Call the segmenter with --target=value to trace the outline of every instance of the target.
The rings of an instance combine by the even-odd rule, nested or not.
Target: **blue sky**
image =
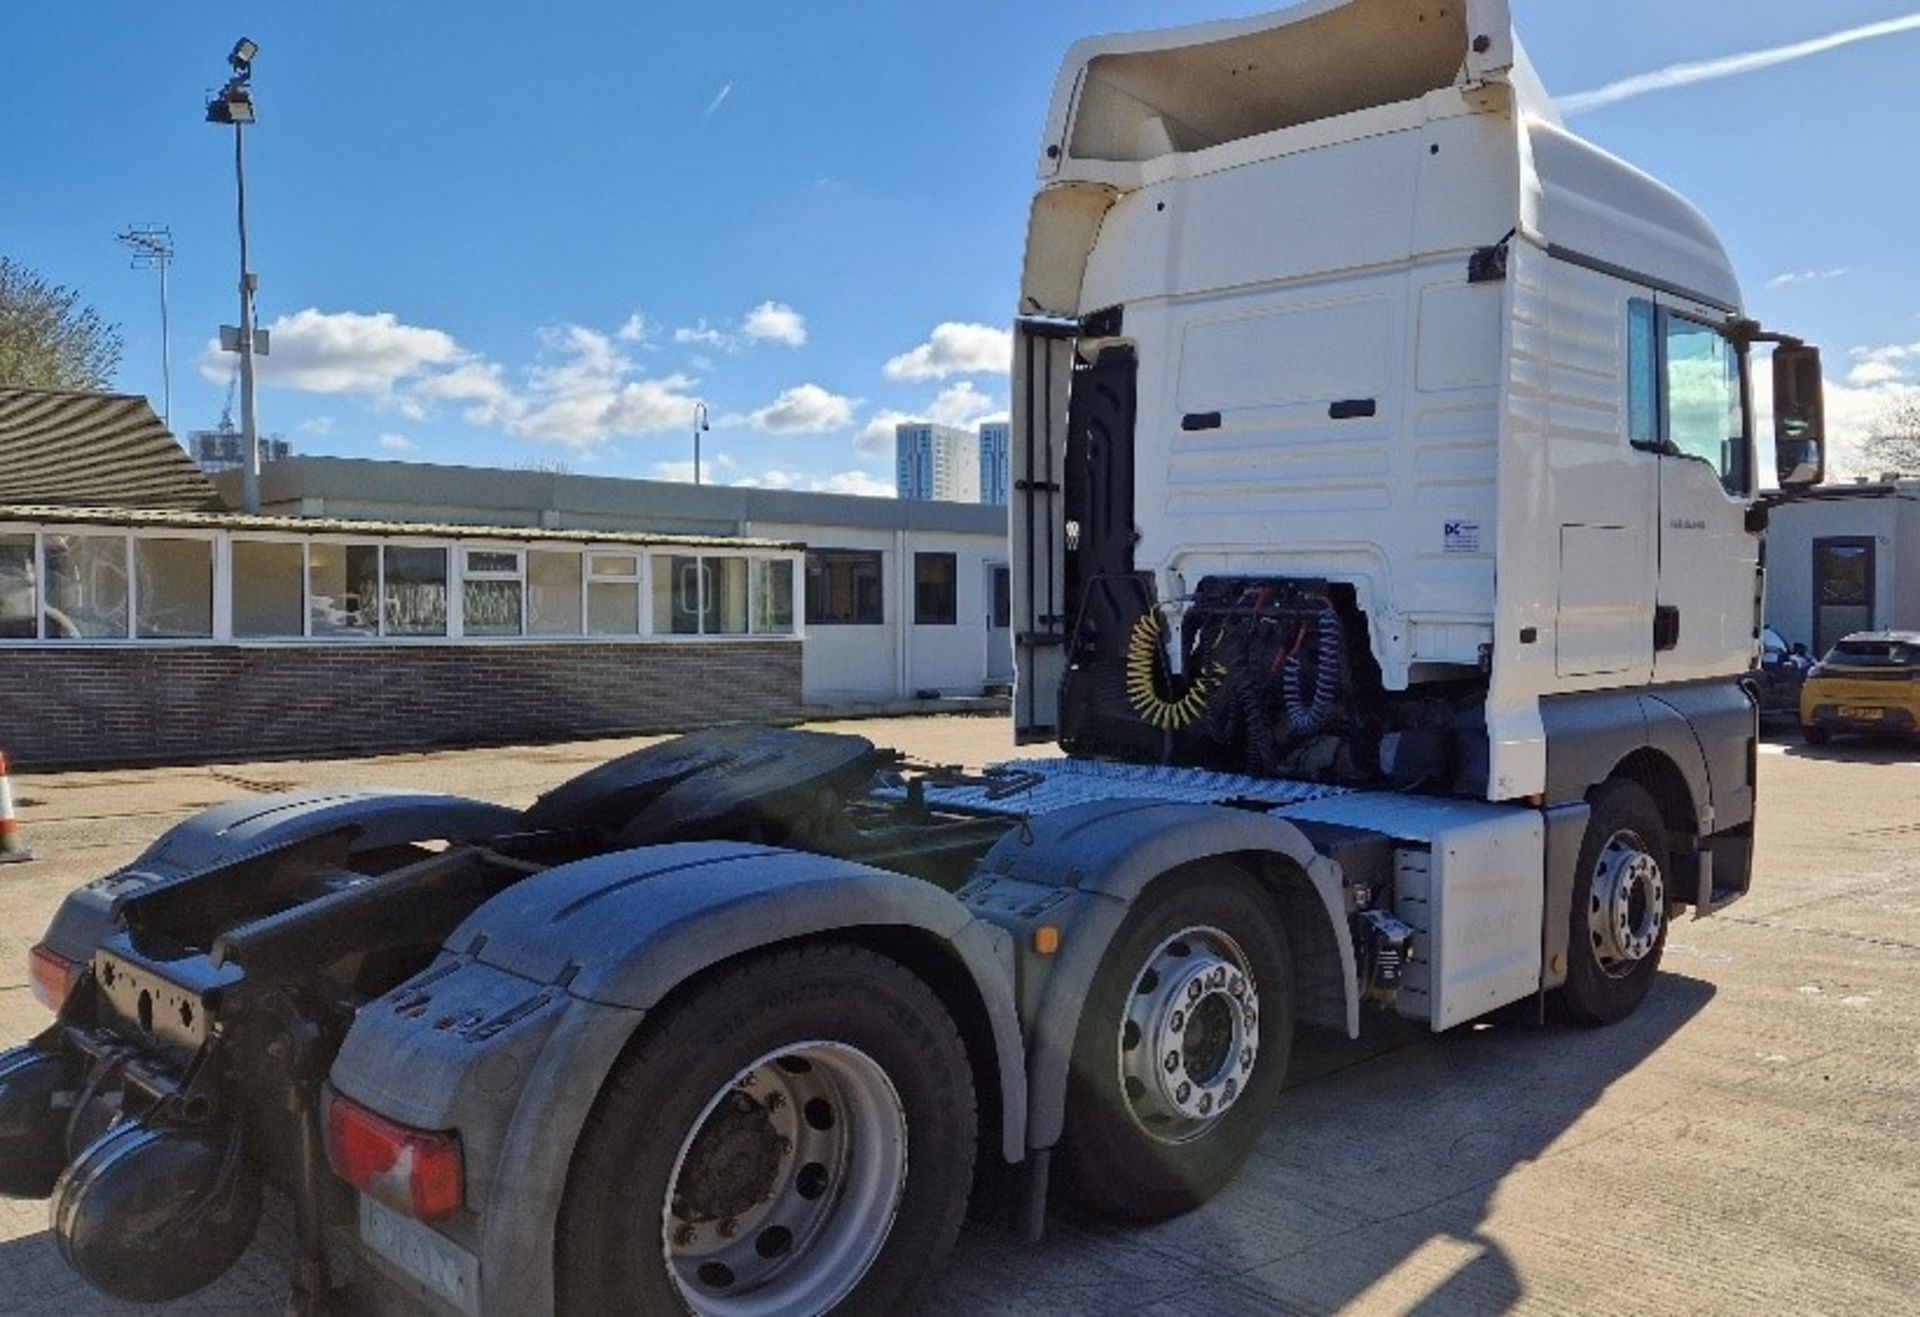
[[[160,4],[8,5],[0,23],[10,71],[0,83],[0,122],[8,123],[0,250],[71,286],[125,330],[121,389],[161,397],[156,285],[112,239],[130,221],[169,223],[179,250],[173,277],[174,422],[181,433],[218,417],[232,360],[204,352],[218,325],[237,319],[231,135],[200,118],[235,36],[259,41],[248,175],[260,319],[277,330],[260,402],[261,424],[306,452],[510,466],[558,462],[583,473],[687,477],[692,402],[709,404],[708,480],[889,491],[892,420],[914,415],[969,423],[1006,405],[1005,350],[1038,131],[1061,53],[1076,36],[1256,12],[1271,6],[1206,0],[1022,3],[656,3]],[[1698,68],[1573,118],[1574,128],[1678,187],[1715,218],[1760,318],[1826,346],[1836,426],[1856,436],[1920,368],[1920,176],[1910,163],[1920,126],[1920,30],[1904,29],[1736,74]],[[1514,0],[1522,37],[1555,93],[1586,92],[1674,66],[1782,47],[1920,12],[1916,0]]]

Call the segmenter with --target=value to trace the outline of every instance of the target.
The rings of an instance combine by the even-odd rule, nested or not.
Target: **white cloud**
[[[822,476],[807,476],[799,473],[773,469],[736,479],[733,484],[737,487],[818,492],[877,497],[896,497],[896,491],[892,485],[865,472],[855,470]]]
[[[785,390],[771,403],[747,415],[743,420],[755,429],[770,434],[819,434],[841,429],[851,423],[858,400],[835,394],[815,384],[807,383]]]
[[[870,456],[891,455],[895,452],[896,427],[901,424],[920,422],[928,418],[890,409],[882,409],[874,414],[854,437],[855,452]]]
[[[730,81],[723,85],[708,104],[703,112],[703,117],[710,116],[716,112],[728,98],[735,85]]]
[[[468,403],[464,416],[468,423],[480,426],[501,424],[511,419],[515,412],[516,400],[499,364],[472,359],[448,371],[426,377],[413,385],[411,392],[419,398],[435,401],[451,401]]]
[[[736,487],[759,488],[781,490],[805,487],[806,477],[795,473],[775,469],[739,478],[733,482]]]
[[[1842,277],[1849,273],[1848,267],[1836,267],[1827,269],[1810,269],[1802,271],[1782,273],[1766,281],[1766,288],[1775,289],[1801,284],[1830,280]]]
[[[790,347],[801,347],[808,339],[805,317],[789,305],[772,301],[766,301],[752,309],[743,320],[741,332],[750,340],[775,342]]]
[[[1675,65],[1617,81],[1593,90],[1556,99],[1562,115],[1570,116],[1615,104],[1646,94],[1747,73],[1821,54],[1847,45],[1920,29],[1920,14],[1911,14],[1844,30],[1822,37],[1777,47]]]
[[[469,357],[452,336],[438,329],[405,324],[393,313],[324,312],[311,307],[268,324],[271,341],[270,354],[256,359],[256,373],[263,384],[322,394],[388,395],[399,385],[435,367],[453,365]],[[232,356],[220,352],[217,340],[208,342],[199,365],[204,377],[222,383],[230,377]]]
[[[1894,383],[1907,378],[1907,372],[1887,360],[1864,360],[1853,366],[1846,377],[1846,384],[1857,387],[1868,388]]]
[[[968,380],[962,380],[940,392],[928,407],[928,419],[938,424],[962,428],[968,428],[983,418],[999,410],[999,404],[990,396],[981,392]]]
[[[894,485],[876,478],[865,472],[855,470],[835,474],[812,481],[810,487],[817,492],[888,498],[897,497],[897,491]]]
[[[652,336],[652,329],[643,314],[636,311],[615,331],[615,337],[621,342],[644,342]]]
[[[377,438],[377,442],[380,448],[394,452],[410,452],[417,451],[418,445],[404,435],[393,433],[382,433]]]
[[[727,351],[737,350],[737,342],[733,336],[720,327],[713,326],[703,317],[693,326],[684,326],[676,328],[673,334],[673,343],[680,345],[694,345]]]
[[[651,478],[658,480],[685,483],[694,483],[694,462],[690,459],[657,462],[653,465]],[[703,454],[701,460],[702,484],[720,483],[716,478],[716,474],[737,470],[738,462],[725,454]]]
[[[945,322],[935,327],[926,342],[889,360],[882,369],[889,379],[904,381],[943,380],[954,374],[989,373],[1006,374],[1011,370],[1012,340],[1011,331],[977,323]]]
[[[331,416],[319,415],[300,423],[299,428],[302,433],[318,436],[326,436],[332,433],[335,422]]]
[[[689,427],[700,399],[690,392],[697,381],[679,373],[657,378],[644,377],[611,336],[587,327],[569,324],[541,331],[544,357],[526,372],[527,387],[492,409],[509,433],[587,453],[614,439]]]

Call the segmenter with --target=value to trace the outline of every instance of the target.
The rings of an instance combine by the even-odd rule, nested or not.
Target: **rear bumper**
[[[1800,722],[1805,726],[1838,732],[1847,731],[1896,735],[1912,734],[1920,726],[1920,720],[1912,709],[1896,705],[1871,703],[1865,700],[1836,700],[1803,703],[1800,713]]]

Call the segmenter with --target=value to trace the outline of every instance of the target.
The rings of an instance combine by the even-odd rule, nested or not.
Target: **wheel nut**
[[[784,1137],[778,1137],[775,1142],[775,1146],[777,1155],[784,1158],[792,1153],[794,1145],[791,1139]]]
[[[1238,1094],[1238,1080],[1231,1078],[1225,1083],[1222,1100],[1222,1105],[1232,1102]]]
[[[1185,1013],[1180,1011],[1175,1011],[1169,1020],[1170,1031],[1179,1032],[1185,1028]]]
[[[1223,986],[1226,980],[1226,971],[1224,967],[1215,967],[1208,979],[1209,986],[1216,987]]]
[[[1176,1091],[1176,1100],[1181,1103],[1186,1103],[1191,1098],[1191,1084],[1187,1082],[1182,1082]]]
[[[1241,1057],[1241,1068],[1244,1069],[1250,1068],[1253,1063],[1254,1057],[1253,1049],[1249,1046],[1243,1050]]]
[[[1240,976],[1234,975],[1229,982],[1228,988],[1230,995],[1239,998],[1245,993],[1245,982]]]
[[[1211,1112],[1213,1105],[1213,1097],[1211,1093],[1202,1093],[1199,1105],[1201,1113],[1204,1115]]]
[[[1189,1001],[1195,1001],[1200,997],[1202,990],[1202,985],[1199,979],[1191,980],[1187,986],[1186,995]]]
[[[692,1225],[684,1225],[675,1233],[675,1243],[682,1247],[690,1247],[697,1238],[697,1231]]]
[[[787,1102],[784,1094],[776,1092],[769,1095],[765,1102],[766,1110],[771,1111],[778,1111],[786,1108]]]
[[[736,1218],[726,1218],[719,1223],[718,1230],[720,1235],[724,1238],[732,1238],[737,1235],[739,1227]]]
[[[1167,1073],[1171,1074],[1177,1071],[1180,1065],[1180,1056],[1178,1052],[1169,1052],[1164,1061],[1164,1067]]]

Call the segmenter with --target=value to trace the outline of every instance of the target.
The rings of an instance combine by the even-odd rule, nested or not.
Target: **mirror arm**
[[[1806,345],[1804,340],[1798,337],[1764,329],[1758,321],[1744,318],[1731,319],[1727,328],[1728,335],[1743,346],[1750,346],[1756,343],[1769,343],[1785,347],[1798,348]]]

